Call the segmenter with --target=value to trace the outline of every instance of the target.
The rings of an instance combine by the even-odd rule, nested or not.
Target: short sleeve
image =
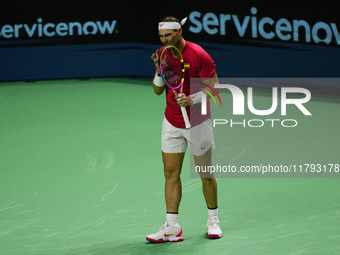
[[[209,54],[205,51],[202,49],[198,59],[198,66],[199,64],[198,73],[199,77],[203,78],[209,78],[213,77],[216,72],[216,66],[213,60]]]

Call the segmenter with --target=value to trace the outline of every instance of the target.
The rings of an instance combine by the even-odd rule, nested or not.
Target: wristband
[[[153,81],[154,85],[156,85],[158,87],[163,87],[165,84],[162,78],[163,77],[157,76],[159,75],[155,75],[155,77]]]
[[[200,103],[202,99],[202,96],[206,94],[202,91],[200,91],[194,94],[190,95],[190,97],[194,105],[195,104]]]

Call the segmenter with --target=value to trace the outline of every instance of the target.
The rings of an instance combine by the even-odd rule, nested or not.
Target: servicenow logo
[[[88,21],[84,23],[76,22],[68,22],[70,23],[61,22],[56,24],[54,23],[43,23],[43,18],[38,18],[37,23],[31,24],[18,24],[12,25],[8,24],[1,26],[0,24],[0,37],[7,39],[17,38],[29,36],[30,38],[35,37],[49,37],[60,36],[58,37],[69,36],[93,35],[100,34],[111,34],[115,32],[116,20],[108,21]]]
[[[240,37],[244,37],[246,32],[250,30],[252,38],[263,38],[269,40],[276,37],[283,41],[290,41],[312,43],[318,43],[322,42],[329,45],[334,36],[337,45],[340,45],[340,35],[336,24],[332,23],[328,24],[321,21],[314,24],[310,24],[304,20],[290,20],[283,18],[276,20],[269,17],[256,17],[258,11],[256,7],[252,7],[250,11],[253,16],[245,16],[240,17],[234,14],[217,14],[210,12],[203,14],[197,11],[190,12],[189,19],[192,25],[189,27],[189,31],[193,33],[200,33],[203,31],[211,35],[219,34],[220,35],[227,35],[227,27],[231,26],[235,27]]]

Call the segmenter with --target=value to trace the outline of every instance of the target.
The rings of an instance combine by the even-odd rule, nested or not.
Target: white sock
[[[208,207],[208,216],[211,217],[218,216],[218,208],[213,209],[209,209]]]
[[[166,216],[166,220],[169,224],[170,225],[175,226],[173,225],[178,225],[178,213],[167,213]]]

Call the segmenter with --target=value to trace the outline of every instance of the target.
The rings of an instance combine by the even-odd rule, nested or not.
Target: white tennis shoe
[[[149,235],[145,238],[150,242],[159,243],[168,241],[173,242],[183,241],[182,230],[180,226],[179,225],[175,226],[173,226],[169,225],[167,221],[165,223],[160,229],[157,233]]]
[[[220,228],[219,221],[218,217],[216,216],[212,216],[214,217],[208,217],[207,226],[207,236],[212,239],[217,239],[222,237],[222,232]]]

